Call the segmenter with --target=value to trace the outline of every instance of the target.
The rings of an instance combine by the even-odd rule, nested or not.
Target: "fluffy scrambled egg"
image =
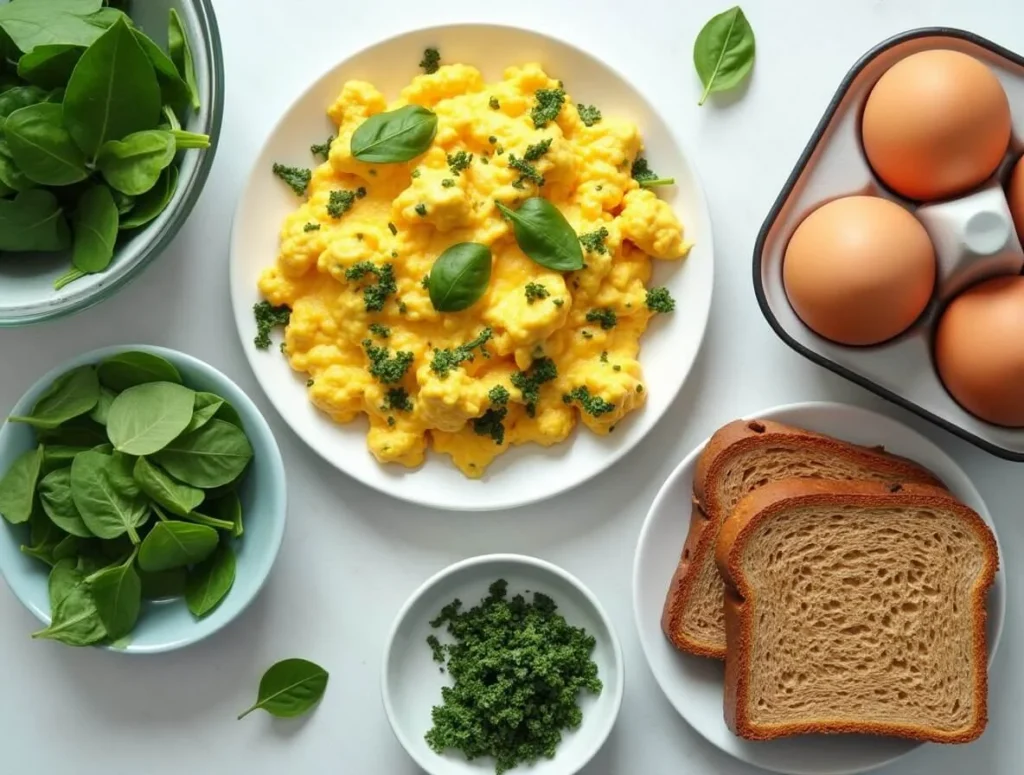
[[[627,119],[595,116],[566,96],[554,119],[538,129],[531,115],[539,91],[563,88],[536,64],[509,68],[500,82],[487,84],[476,68],[456,63],[414,78],[391,105],[371,83],[350,80],[327,112],[338,128],[326,162],[313,170],[306,201],[284,221],[277,263],[263,273],[258,287],[270,303],[292,308],[283,349],[293,369],[307,374],[309,398],[335,421],[346,424],[364,413],[369,419],[368,447],[379,462],[415,467],[423,461],[428,445],[448,455],[465,475],[479,478],[491,461],[511,446],[531,442],[549,446],[567,439],[579,419],[596,434],[608,434],[626,414],[644,405],[647,392],[638,358],[640,338],[654,313],[647,305],[652,258],[678,259],[688,252],[681,224],[669,206],[631,178],[631,166],[643,150],[639,129]],[[495,206],[497,200],[513,209],[526,198],[539,195],[555,204],[583,239],[585,268],[568,274],[550,270],[530,260],[517,246],[511,227]],[[367,117],[408,104],[425,106],[439,117],[432,147],[409,163],[367,164],[352,157],[351,134]],[[448,246],[469,240],[490,246],[493,256],[492,277],[483,297],[465,311],[440,313],[433,308],[426,286],[432,263]],[[550,141],[533,163],[543,186],[509,163]]]

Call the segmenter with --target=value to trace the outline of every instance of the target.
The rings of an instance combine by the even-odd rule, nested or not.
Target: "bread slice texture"
[[[681,557],[668,590],[662,618],[662,630],[678,649],[693,654],[724,660],[726,650],[722,582],[715,566],[715,543],[723,523],[738,501],[751,491],[770,482],[788,478],[924,483],[943,486],[933,473],[911,461],[886,453],[883,449],[858,446],[816,433],[767,420],[737,420],[723,427],[712,436],[698,460],[693,486],[690,526]]]
[[[870,733],[943,743],[967,743],[982,735],[987,719],[986,599],[998,566],[995,537],[979,515],[942,489],[924,485],[886,485],[869,482],[827,482],[793,479],[769,484],[741,500],[717,540],[716,561],[726,585],[726,623],[725,714],[728,727],[744,739],[765,740],[805,733]]]

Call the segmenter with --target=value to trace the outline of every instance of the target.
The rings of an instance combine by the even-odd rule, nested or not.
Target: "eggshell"
[[[862,132],[864,150],[874,171],[894,191],[913,200],[936,200],[963,193],[981,184],[993,174],[1008,148],[1011,130],[1010,108],[1005,91],[993,71],[974,57],[955,51],[937,49],[916,53],[900,61],[883,74],[870,93],[863,113]]]
[[[871,345],[893,338],[911,326],[928,304],[935,284],[936,264],[934,249],[925,229],[912,214],[896,203],[876,197],[854,196],[834,200],[815,210],[798,226],[787,247],[783,265],[783,279],[789,300],[795,312],[807,326],[823,337],[846,345]]]
[[[1020,240],[1024,244],[1024,157],[1015,164],[1007,191],[1010,210]]]
[[[969,289],[952,301],[942,315],[936,332],[935,357],[940,376],[949,392],[966,409],[987,422],[1006,427],[1024,427],[1024,276],[1004,276],[985,281]]]

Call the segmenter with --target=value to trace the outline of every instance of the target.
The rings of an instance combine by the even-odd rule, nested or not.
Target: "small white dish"
[[[555,565],[536,558],[506,553],[471,558],[450,566],[426,581],[403,606],[392,627],[384,657],[382,673],[382,694],[385,710],[395,735],[414,761],[430,775],[494,775],[494,760],[485,758],[468,761],[456,752],[440,755],[431,750],[423,737],[431,727],[431,709],[441,703],[441,688],[451,683],[447,673],[441,673],[425,640],[434,633],[444,642],[444,629],[433,629],[429,623],[444,607],[458,597],[468,610],[487,596],[490,585],[500,578],[508,582],[508,595],[542,592],[552,598],[570,625],[584,628],[597,640],[592,656],[604,686],[600,695],[580,694],[583,722],[577,730],[564,732],[555,757],[523,768],[532,775],[572,775],[582,769],[603,745],[615,723],[622,701],[624,686],[624,666],[621,648],[610,620],[598,600],[578,579]]]
[[[495,25],[463,24],[414,31],[377,43],[345,60],[312,84],[283,115],[256,159],[238,203],[231,237],[230,282],[234,312],[244,351],[257,378],[272,404],[300,438],[336,468],[383,493],[420,505],[453,510],[477,511],[511,508],[553,497],[589,480],[622,458],[655,426],[678,394],[696,358],[708,320],[714,275],[710,217],[700,180],[683,151],[678,133],[624,76],[582,50],[537,32]],[[612,436],[599,437],[583,429],[565,442],[547,449],[529,443],[499,456],[482,479],[468,480],[445,455],[429,453],[425,465],[413,470],[377,463],[367,449],[365,419],[339,426],[314,407],[307,397],[306,376],[293,371],[275,347],[262,352],[251,345],[256,332],[252,308],[261,298],[257,288],[259,275],[276,261],[282,220],[296,208],[296,196],[270,173],[273,162],[309,164],[308,145],[322,140],[332,127],[325,113],[347,79],[369,79],[391,100],[417,72],[416,63],[427,46],[438,46],[446,62],[462,62],[479,68],[488,81],[499,79],[507,66],[536,61],[561,80],[576,101],[597,103],[606,116],[626,116],[640,125],[648,159],[677,183],[658,192],[677,212],[694,247],[683,263],[657,261],[651,285],[665,285],[677,301],[676,312],[655,319],[641,341],[640,360],[650,389],[646,406],[622,422]]]
[[[661,631],[660,620],[668,586],[677,565],[688,528],[692,483],[697,460],[704,447],[704,442],[679,464],[658,493],[642,528],[634,560],[633,587],[635,618],[645,656],[658,683],[679,714],[711,743],[737,759],[770,771],[798,775],[853,775],[887,765],[920,745],[911,741],[860,735],[811,735],[766,742],[750,742],[737,737],[726,726],[723,713],[723,662],[679,653]],[[816,431],[862,445],[884,445],[887,451],[912,459],[933,471],[957,497],[980,514],[994,532],[995,527],[983,499],[962,469],[933,442],[893,419],[864,408],[829,402],[811,402],[771,408],[745,415],[750,418],[768,419]],[[1000,640],[1006,610],[1005,558],[1000,548],[1000,567],[988,599],[988,644],[990,668]]]

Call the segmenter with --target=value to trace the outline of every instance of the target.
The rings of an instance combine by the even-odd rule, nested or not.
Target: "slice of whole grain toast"
[[[738,420],[725,425],[710,438],[696,465],[690,526],[680,560],[669,587],[662,617],[662,629],[676,647],[692,654],[725,659],[725,638],[722,583],[714,563],[715,543],[724,520],[742,497],[762,485],[784,478],[805,478],[923,483],[943,486],[931,472],[911,461],[886,453],[880,448],[867,448],[834,439],[828,436],[766,420]]]

